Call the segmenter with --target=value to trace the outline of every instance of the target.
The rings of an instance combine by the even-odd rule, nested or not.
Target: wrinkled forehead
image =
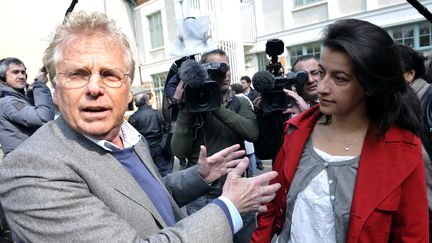
[[[319,65],[318,61],[313,58],[311,58],[311,59],[299,61],[295,66],[295,70],[309,70],[318,69]]]
[[[22,70],[26,71],[26,67],[22,64],[10,63],[8,66],[7,72],[8,71],[18,70],[22,71]]]
[[[83,62],[83,64],[90,64],[96,60],[102,61],[113,65],[122,69],[128,67],[125,48],[119,39],[101,33],[90,33],[92,34],[85,35],[81,34],[68,36],[62,43],[59,49],[59,58],[57,64],[72,62]]]
[[[93,33],[88,33],[84,32],[84,33],[75,34],[67,36],[62,42],[60,46],[60,52],[61,50],[63,55],[67,52],[82,54],[88,53],[89,51],[98,52],[109,52],[118,51],[125,52],[125,48],[119,39],[104,33],[97,32]]]
[[[206,62],[208,63],[213,62],[217,62],[224,63],[228,65],[229,65],[229,62],[228,57],[220,54],[214,53],[216,54],[210,54],[207,58]]]

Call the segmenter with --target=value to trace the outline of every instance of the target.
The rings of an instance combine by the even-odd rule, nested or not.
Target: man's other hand
[[[228,173],[234,169],[240,161],[240,159],[237,159],[245,155],[245,150],[238,150],[240,147],[240,145],[236,144],[220,151],[207,158],[207,152],[205,146],[201,145],[200,148],[200,153],[197,165],[200,174],[207,183],[210,183],[215,181],[222,176]]]
[[[269,185],[270,181],[277,176],[277,172],[273,171],[267,172],[258,176],[249,178],[242,177],[243,173],[248,166],[248,159],[244,157],[233,171],[229,173],[224,185],[222,195],[232,201],[240,213],[255,212],[264,212],[268,209],[263,204],[272,200],[275,196],[277,190],[282,186],[278,183]]]

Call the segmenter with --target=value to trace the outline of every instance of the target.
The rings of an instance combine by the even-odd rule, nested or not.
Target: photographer
[[[46,84],[47,80],[46,73],[42,70],[36,75],[35,80],[30,86],[27,82],[27,69],[23,62],[17,58],[13,57],[9,57],[4,59],[0,60],[0,89],[1,93],[0,100],[0,141],[5,157],[35,132],[39,128],[47,122],[54,119],[54,107],[51,93]]]
[[[288,108],[284,113],[293,114],[298,114],[312,106],[318,103],[317,98],[317,87],[319,74],[319,70],[318,61],[316,57],[308,55],[304,56],[301,56],[296,59],[292,65],[292,72],[296,72],[303,71],[307,72],[309,78],[303,83],[295,83],[295,92],[288,90],[285,91],[287,95],[291,97],[293,101],[293,106]]]
[[[177,118],[171,145],[174,154],[180,159],[187,158],[189,167],[197,164],[200,149],[200,145],[205,145],[208,149],[207,154],[211,155],[223,148],[229,147],[234,144],[243,144],[243,140],[254,141],[258,138],[258,129],[254,112],[253,112],[248,100],[242,97],[237,97],[229,90],[230,84],[230,72],[228,67],[226,74],[222,79],[217,81],[219,89],[217,96],[219,103],[219,107],[216,111],[191,112],[188,106],[192,107],[197,104],[189,104],[186,98],[185,107],[181,109]],[[187,205],[187,210],[190,215],[203,207],[214,199],[221,195],[224,178],[220,178],[218,185],[212,185],[215,189],[208,194],[199,198]],[[254,213],[242,216],[244,227],[234,237],[234,242],[248,242],[252,232],[256,226]],[[229,66],[229,61],[227,55],[223,50],[219,49],[203,54],[201,63],[224,63]],[[188,91],[188,85],[196,84],[190,80],[186,80],[182,75],[182,71],[184,64],[180,69],[180,76],[185,84],[185,91]]]
[[[257,156],[262,159],[270,159],[274,160],[282,142],[284,130],[284,125],[288,119],[290,119],[293,114],[297,114],[309,108],[309,104],[305,100],[311,102],[316,99],[316,76],[318,64],[315,59],[305,59],[297,60],[294,64],[293,72],[284,73],[284,69],[282,65],[278,60],[278,56],[284,52],[284,44],[282,40],[276,39],[267,40],[266,47],[266,54],[271,58],[267,67],[267,71],[260,71],[255,74],[252,79],[253,85],[260,94],[260,95],[255,101],[257,119],[259,127],[259,137],[258,141],[254,143]],[[303,92],[299,93],[304,95],[304,99],[293,91],[293,87]]]
[[[46,85],[47,79],[45,70],[40,70],[31,86],[27,84],[27,70],[25,64],[19,59],[14,57],[10,57],[0,60],[0,143],[5,157],[22,143],[44,124],[49,121],[54,119],[54,107],[50,90]],[[3,211],[0,205],[0,242],[12,242],[9,229]]]

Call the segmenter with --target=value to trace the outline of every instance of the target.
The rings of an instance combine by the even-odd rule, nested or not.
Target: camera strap
[[[195,122],[193,126],[194,133],[193,137],[193,141],[196,141],[198,137],[198,133],[201,128],[203,128],[204,122],[204,120],[202,116],[202,113],[197,113],[195,117]],[[232,96],[232,99],[229,105],[229,109],[237,113],[239,112],[241,104],[239,97],[235,96]],[[206,146],[206,141],[205,132],[203,132],[204,145]]]
[[[197,113],[196,120],[193,126],[194,130],[194,134],[193,138],[194,142],[197,138],[198,136],[198,130],[203,127],[204,122],[203,121],[202,115],[201,113]],[[205,137],[204,138],[204,144],[205,142]],[[205,132],[204,135],[205,136]]]

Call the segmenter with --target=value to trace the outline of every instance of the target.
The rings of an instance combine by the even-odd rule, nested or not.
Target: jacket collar
[[[166,224],[151,201],[136,181],[118,161],[110,153],[88,139],[70,127],[62,116],[54,121],[57,128],[54,132],[60,137],[67,147],[71,149],[71,152],[80,156],[77,159],[87,158],[87,160],[81,160],[81,162],[92,168],[92,171],[105,181],[106,185],[110,186],[123,195],[149,211],[160,224],[166,227]],[[138,156],[148,169],[150,173],[154,176],[159,183],[163,184],[151,162],[152,160],[148,147],[144,145],[141,140],[134,148],[136,151]],[[174,201],[164,186],[162,186],[165,190],[172,204]]]
[[[4,84],[0,84],[0,98],[3,97],[9,96],[13,96],[18,98],[27,100],[28,102],[28,99],[24,94],[13,88],[3,83]]]

